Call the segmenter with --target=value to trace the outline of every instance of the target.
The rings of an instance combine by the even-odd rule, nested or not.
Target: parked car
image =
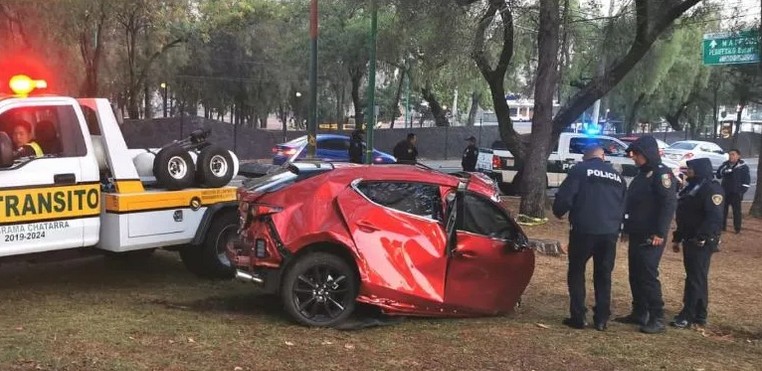
[[[296,162],[264,177],[249,180],[239,189],[241,229],[239,241],[228,244],[228,255],[237,269],[237,279],[259,284],[265,292],[279,294],[286,311],[299,323],[310,326],[336,326],[349,317],[358,302],[377,307],[387,314],[444,317],[498,314],[512,310],[527,286],[534,271],[534,254],[527,246],[527,237],[519,226],[498,203],[498,192],[494,183],[483,174],[462,172],[452,176],[418,165],[367,165]]]
[[[665,152],[664,152],[669,146],[669,144],[657,138],[655,138],[658,145],[659,151],[659,155],[663,157]],[[619,140],[620,140],[626,144],[629,145],[633,142],[639,138],[640,137],[634,136],[627,136],[623,137],[620,137]]]
[[[599,135],[591,135],[580,133],[562,133],[559,138],[558,144],[548,157],[547,170],[547,184],[549,188],[556,188],[565,180],[568,172],[573,166],[582,161],[584,147],[593,142],[600,144],[605,150],[606,160],[612,164],[614,168],[622,174],[628,182],[638,173],[638,168],[626,153],[627,144],[614,137]],[[486,174],[497,182],[503,194],[517,194],[518,184],[514,181],[519,170],[514,157],[509,150],[480,148],[476,166],[478,171]],[[664,165],[669,167],[677,179],[681,180],[680,166],[674,161],[664,160]]]
[[[316,156],[319,160],[329,162],[349,162],[349,157],[348,152],[350,140],[350,136],[331,134],[318,134],[316,139],[317,143],[317,147]],[[277,165],[281,165],[287,162],[292,162],[296,160],[305,158],[307,154],[307,136],[302,136],[289,142],[277,145],[272,149],[273,153],[273,164]],[[391,164],[396,163],[396,159],[391,155],[374,149],[372,155],[374,164]]]
[[[729,156],[720,146],[712,142],[687,140],[689,141],[678,141],[669,146],[665,151],[665,157],[679,163],[681,167],[686,167],[686,161],[697,158],[709,158],[714,169],[719,168],[723,162],[727,161]]]

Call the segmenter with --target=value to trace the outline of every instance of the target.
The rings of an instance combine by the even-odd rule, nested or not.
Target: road
[[[460,159],[456,160],[421,160],[420,162],[433,168],[444,171],[456,171],[461,170]],[[749,202],[753,200],[757,185],[758,176],[757,171],[759,158],[754,158],[752,159],[744,160],[750,168],[751,182],[751,189],[745,194],[744,201]]]

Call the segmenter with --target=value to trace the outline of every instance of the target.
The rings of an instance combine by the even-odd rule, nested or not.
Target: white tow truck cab
[[[61,96],[29,96],[30,89],[12,85],[15,95],[0,95],[0,259],[24,258],[32,254],[77,249],[87,252],[99,251],[122,256],[147,256],[158,247],[178,249],[187,267],[194,273],[208,277],[232,277],[233,271],[223,251],[228,239],[235,237],[238,228],[236,188],[227,185],[238,170],[238,161],[233,153],[205,142],[205,132],[194,132],[190,139],[174,142],[160,149],[129,150],[107,99],[77,99]],[[28,85],[40,87],[41,83],[21,78]],[[154,160],[146,162],[147,156]]]

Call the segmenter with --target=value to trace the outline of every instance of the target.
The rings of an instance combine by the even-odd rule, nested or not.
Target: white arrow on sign
[[[712,40],[710,44],[711,49],[712,48],[715,48],[717,46],[717,42],[714,40]]]

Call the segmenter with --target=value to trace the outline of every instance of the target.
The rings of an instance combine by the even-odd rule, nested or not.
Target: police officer
[[[594,265],[594,282],[595,294],[594,323],[596,330],[605,331],[610,314],[611,276],[615,261],[617,240],[624,211],[626,186],[621,175],[608,163],[604,162],[604,149],[595,142],[584,149],[584,161],[573,167],[557,192],[552,211],[556,217],[560,218],[568,212],[571,226],[569,245],[569,262],[567,278],[570,300],[570,318],[564,319],[563,324],[573,328],[581,329],[586,326],[585,287],[585,271],[588,260],[592,257]]]
[[[19,119],[12,124],[11,137],[15,149],[13,153],[14,158],[29,157],[40,157],[44,155],[42,148],[37,142],[33,140],[32,129],[32,124],[26,121]]]
[[[725,204],[723,222],[723,231],[726,227],[729,207],[733,208],[733,221],[735,233],[740,233],[742,225],[742,215],[741,204],[745,192],[749,190],[750,186],[750,174],[748,166],[741,158],[740,150],[736,149],[729,150],[729,161],[724,162],[717,171],[716,177],[722,180],[722,184],[725,194]]]
[[[473,136],[469,136],[466,140],[468,144],[466,148],[463,153],[462,160],[462,167],[464,171],[468,172],[472,172],[476,171],[476,166],[478,155],[478,148],[476,145],[476,138]]]
[[[665,242],[676,208],[676,181],[670,169],[661,163],[657,142],[653,136],[643,136],[632,143],[627,149],[639,170],[638,174],[634,177],[629,186],[626,205],[623,240],[629,240],[628,253],[629,279],[633,300],[631,313],[624,317],[617,318],[617,322],[640,324],[640,331],[648,334],[663,332],[665,328],[663,321],[663,300],[658,268],[664,250]]]
[[[711,162],[707,157],[687,161],[687,174],[688,184],[679,194],[676,216],[677,228],[673,234],[673,252],[680,252],[681,242],[683,249],[684,265],[686,272],[686,276],[683,301],[683,308],[670,324],[677,328],[686,328],[692,324],[705,325],[707,318],[708,292],[708,272],[712,254],[719,241],[723,219],[723,208],[724,194],[721,185],[711,180],[713,176]]]
[[[365,146],[363,140],[363,133],[362,129],[358,129],[354,130],[351,136],[348,150],[349,160],[352,163],[361,164],[363,163],[364,151]]]
[[[417,162],[418,151],[416,146],[417,140],[416,134],[412,133],[409,133],[406,139],[399,142],[395,146],[393,150],[393,154],[397,160],[397,164],[406,164],[415,165]]]

